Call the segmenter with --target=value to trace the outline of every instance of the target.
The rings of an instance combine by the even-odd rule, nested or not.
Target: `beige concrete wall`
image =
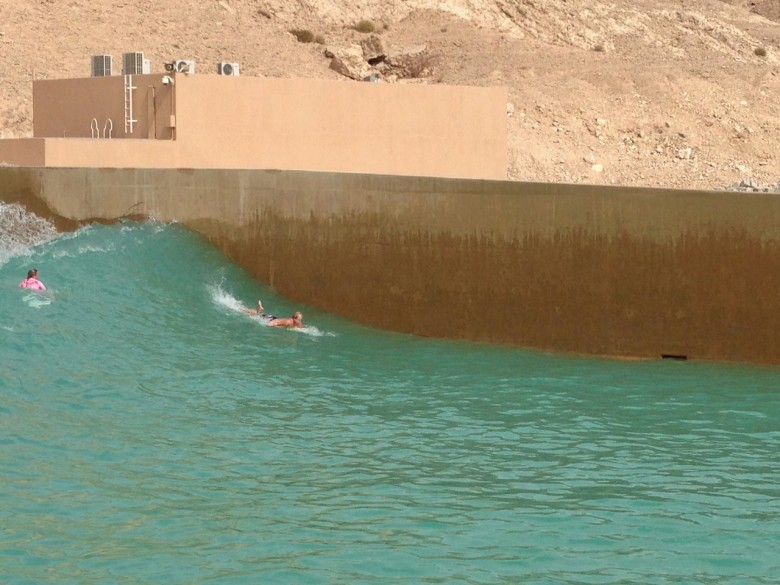
[[[179,152],[172,141],[141,141],[121,139],[109,140],[94,140],[82,138],[61,139],[51,138],[0,140],[0,163],[9,163],[14,166],[33,167],[94,167],[104,163],[108,166],[121,166],[129,168],[180,168]]]
[[[175,219],[203,234],[230,257],[290,299],[332,311],[359,322],[420,335],[486,341],[561,351],[655,358],[667,353],[701,359],[780,364],[780,199],[776,195],[673,191],[324,173],[268,171],[29,169],[0,168],[0,199],[29,201],[50,215],[72,219],[97,218],[110,219],[142,213],[166,221]]]
[[[132,76],[134,133],[125,133],[124,76],[34,81],[34,136],[61,140],[46,148],[46,165],[66,167],[154,167],[282,169],[430,176],[505,179],[507,170],[506,88],[488,88],[285,79],[173,74],[174,84],[164,85],[162,74]],[[155,146],[149,146],[151,155],[145,156],[135,147],[117,147],[102,139],[93,147],[80,140],[69,145],[63,138],[91,138],[95,125],[101,138],[111,119],[113,139],[152,138],[174,142],[174,166],[156,158]]]
[[[6,139],[0,141],[0,164],[10,164],[20,166],[27,166],[32,167],[45,165],[45,141],[41,139]]]
[[[179,152],[173,141],[142,141],[121,139],[113,140],[67,139],[46,139],[46,167],[90,167],[97,166],[135,168],[176,168],[180,166]]]
[[[236,168],[260,168],[456,177],[507,178],[506,89],[327,81],[323,80],[226,77],[211,75],[179,76],[176,85],[177,137],[184,152],[183,160],[191,160],[195,168],[209,167],[214,159],[214,144],[230,145],[227,152],[232,160],[219,163]]]

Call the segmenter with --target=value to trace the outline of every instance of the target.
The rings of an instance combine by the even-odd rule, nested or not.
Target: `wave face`
[[[0,397],[0,582],[12,584],[198,583],[361,584],[412,583],[770,583],[780,571],[776,553],[780,474],[780,399],[777,370],[690,362],[625,362],[565,357],[491,346],[420,339],[362,327],[274,295],[194,234],[176,225],[137,223],[91,227],[59,236],[45,222],[0,204],[0,219],[7,213],[0,253]],[[259,298],[277,315],[302,309],[308,327],[302,331],[276,330],[242,312]],[[33,265],[48,288],[45,293],[24,292],[16,286]]]

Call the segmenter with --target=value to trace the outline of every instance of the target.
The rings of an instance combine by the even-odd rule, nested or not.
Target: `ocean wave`
[[[0,265],[4,264],[12,257],[32,254],[32,248],[56,238],[59,234],[52,223],[28,211],[21,204],[8,204],[0,202]]]

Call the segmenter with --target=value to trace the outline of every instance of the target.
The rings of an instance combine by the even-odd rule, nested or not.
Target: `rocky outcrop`
[[[755,178],[747,178],[726,186],[720,190],[731,191],[736,191],[762,193],[780,193],[780,180],[775,184],[763,184]]]
[[[361,80],[376,73],[366,60],[360,47],[355,45],[349,47],[326,51],[325,56],[331,58],[330,68],[340,74],[355,80]]]
[[[426,45],[420,45],[415,47],[411,47],[398,52],[388,57],[386,61],[387,68],[390,74],[402,78],[416,78],[429,77],[433,75],[435,69],[434,64],[434,57],[428,50]]]
[[[373,81],[381,80],[392,82],[407,78],[423,78],[432,76],[435,71],[435,58],[425,44],[406,48],[392,52],[386,50],[382,41],[378,35],[370,35],[357,45],[325,51],[325,56],[331,59],[330,68],[339,73],[354,80]]]
[[[367,62],[372,65],[375,65],[383,61],[386,57],[386,51],[383,43],[380,37],[376,34],[372,34],[360,41],[360,45],[364,57]]]

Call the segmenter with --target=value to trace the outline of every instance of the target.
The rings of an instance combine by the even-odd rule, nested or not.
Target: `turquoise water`
[[[140,223],[92,227],[58,237],[23,214],[6,223],[0,262],[0,397],[0,583],[5,584],[346,584],[643,583],[770,584],[780,576],[780,398],[778,369],[690,362],[629,362],[565,357],[515,349],[422,339],[365,328],[277,296],[181,226]],[[273,329],[239,311],[259,298],[277,315],[302,309],[308,328],[301,332]],[[50,291],[28,294],[15,287],[33,265]]]

